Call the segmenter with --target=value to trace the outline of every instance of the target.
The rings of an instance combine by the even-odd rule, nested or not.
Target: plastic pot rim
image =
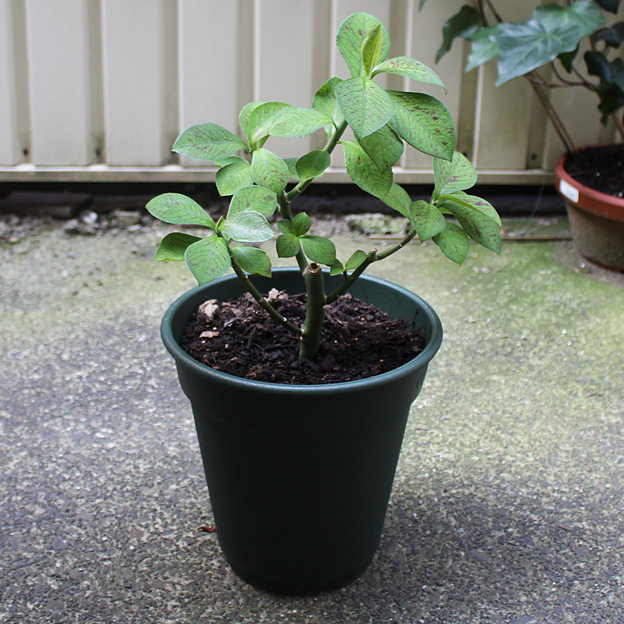
[[[420,310],[426,317],[431,328],[431,333],[423,350],[412,360],[390,371],[362,379],[343,382],[320,384],[287,384],[250,380],[219,371],[199,362],[186,353],[179,345],[173,333],[173,319],[187,300],[194,297],[211,286],[228,281],[238,281],[237,275],[229,274],[209,283],[195,287],[177,298],[169,307],[163,317],[161,325],[161,338],[166,348],[175,360],[198,374],[207,375],[224,384],[236,387],[256,388],[266,393],[293,394],[303,395],[343,393],[347,390],[357,391],[361,387],[365,386],[369,388],[376,385],[383,385],[408,375],[415,369],[428,365],[439,349],[442,341],[443,331],[441,322],[431,305],[411,291],[393,282],[369,275],[363,275],[357,279],[392,289],[415,302]],[[298,271],[295,267],[273,269],[273,275]]]

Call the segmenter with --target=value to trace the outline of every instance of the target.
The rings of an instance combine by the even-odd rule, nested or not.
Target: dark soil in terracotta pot
[[[612,145],[584,148],[568,154],[564,163],[564,167],[567,173],[580,183],[595,190],[617,197],[624,197],[624,145]]]
[[[250,295],[246,294],[233,300],[220,303],[213,299],[202,305],[192,319],[181,342],[181,347],[195,359],[215,369],[237,376],[260,381],[290,384],[311,384],[344,382],[368,377],[392,370],[414,358],[425,347],[423,338],[411,330],[403,320],[393,318],[379,309],[349,294],[344,295],[326,308],[322,342],[318,358],[314,362],[298,359],[299,340],[284,329],[265,312]],[[305,314],[305,295],[289,295],[283,292],[271,291],[268,298],[279,312],[296,324],[302,325]]]

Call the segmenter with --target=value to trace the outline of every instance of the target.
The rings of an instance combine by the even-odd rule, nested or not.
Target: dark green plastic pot
[[[425,334],[426,346],[416,358],[401,367],[377,376],[352,382],[317,385],[284,385],[246,380],[214,370],[194,360],[182,350],[177,342],[195,309],[205,300],[213,298],[221,300],[244,292],[235,275],[193,289],[178,299],[167,311],[162,322],[162,338],[167,349],[175,359],[182,388],[191,401],[219,542],[227,560],[239,577],[260,588],[281,593],[306,594],[343,586],[359,577],[371,562],[378,546],[410,406],[422,387],[428,365],[441,345],[442,326],[432,307],[411,292],[381,279],[362,276],[349,292],[402,319]],[[293,293],[302,292],[303,282],[298,269],[274,270],[272,278],[253,278],[264,293],[273,287]],[[327,278],[328,291],[337,285],[342,278]]]

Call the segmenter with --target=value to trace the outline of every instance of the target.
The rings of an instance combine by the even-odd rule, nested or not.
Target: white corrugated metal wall
[[[462,5],[460,0],[430,0],[419,13],[419,0],[0,0],[0,181],[74,180],[78,181],[213,180],[210,167],[171,154],[170,147],[181,130],[194,123],[214,121],[236,132],[238,111],[250,100],[283,100],[298,106],[309,106],[315,90],[333,75],[348,76],[333,39],[341,21],[353,11],[370,11],[387,25],[393,41],[393,55],[409,54],[436,68],[450,91],[427,90],[443,100],[456,120],[459,148],[473,158],[483,183],[533,183],[548,179],[555,159],[564,150],[522,78],[494,89],[495,69],[492,65],[464,74],[466,50],[458,43],[438,66],[433,59],[441,41],[441,24]],[[608,141],[613,133],[599,126],[592,95],[562,89],[553,96],[579,145]],[[431,181],[431,161],[410,149],[395,172],[397,181],[418,183]],[[498,0],[506,18],[525,19],[539,0]],[[319,137],[297,140],[273,140],[274,149],[284,156],[294,155],[303,142],[316,146]],[[346,174],[337,166],[323,177],[326,182],[346,181]],[[393,88],[409,88],[401,77],[384,75]]]

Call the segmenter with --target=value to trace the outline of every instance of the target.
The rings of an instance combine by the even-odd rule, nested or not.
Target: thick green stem
[[[232,256],[232,267],[241,282],[245,288],[259,304],[270,316],[289,331],[300,338],[304,335],[302,329],[298,327],[279,313],[260,292],[246,274],[236,263]]]
[[[325,296],[323,274],[321,267],[315,263],[311,263],[304,273],[307,295],[306,315],[305,319],[299,357],[303,359],[314,359],[318,353],[321,336],[322,326],[324,318],[326,301]]]

